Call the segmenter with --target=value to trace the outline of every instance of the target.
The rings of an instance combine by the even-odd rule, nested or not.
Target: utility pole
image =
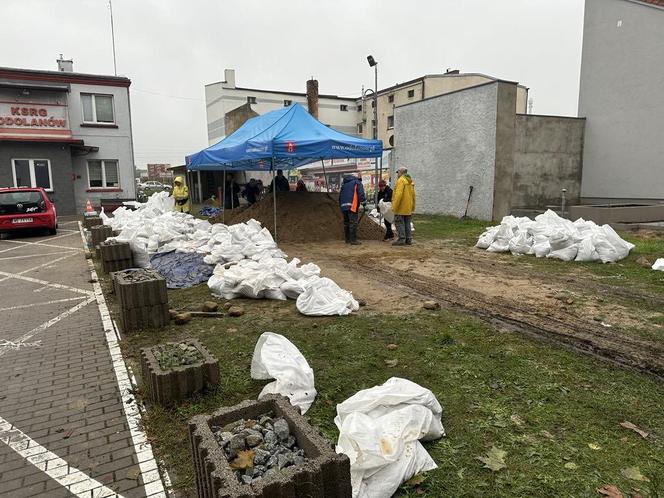
[[[112,41],[113,55],[114,71],[114,75],[117,76],[116,53],[115,43],[114,30],[113,10],[112,7],[112,0],[109,0],[110,17],[111,27]]]

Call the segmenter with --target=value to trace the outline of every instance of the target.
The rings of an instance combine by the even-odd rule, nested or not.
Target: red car
[[[28,229],[47,229],[51,235],[57,234],[57,216],[55,207],[48,197],[43,188],[0,188],[0,233]]]

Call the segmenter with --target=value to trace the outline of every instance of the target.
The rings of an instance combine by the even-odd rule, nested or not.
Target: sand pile
[[[332,240],[343,240],[343,218],[338,205],[338,195],[314,192],[278,192],[277,197],[277,228],[278,242],[312,242]],[[273,199],[271,194],[254,205],[238,213],[226,213],[226,224],[230,225],[247,221],[253,218],[258,221],[273,234]],[[358,239],[371,240],[378,240],[383,238],[383,232],[378,225],[364,216],[360,223],[358,234]],[[222,223],[221,215],[211,219],[210,223]]]

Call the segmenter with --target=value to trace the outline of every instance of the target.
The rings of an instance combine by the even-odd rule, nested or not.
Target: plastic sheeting
[[[409,380],[393,377],[382,385],[358,392],[337,406],[337,416],[334,421],[340,431],[336,452],[348,455],[351,465],[351,478],[353,498],[386,498],[392,496],[402,483],[418,473],[438,468],[420,442],[436,439],[445,435],[441,420],[442,408],[432,392]]]
[[[342,289],[333,281],[328,278],[320,278],[310,282],[306,287],[303,293],[298,296],[296,304],[298,310],[305,315],[316,316],[339,315],[346,315],[359,309],[359,303],[355,300],[350,292]]]
[[[168,288],[188,288],[208,281],[213,272],[213,267],[204,262],[204,255],[197,253],[184,253],[176,251],[172,251],[165,253],[157,253],[150,257],[150,266],[159,273],[165,279]]]
[[[660,258],[655,261],[656,262],[652,265],[652,269],[655,270],[664,271],[664,258]]]
[[[533,254],[537,257],[555,258],[565,261],[592,262],[590,261],[614,262],[625,258],[635,246],[624,240],[608,225],[599,226],[592,222],[580,218],[573,222],[560,217],[553,211],[549,210],[532,220],[526,217],[505,216],[500,225],[488,228],[479,238],[476,247],[492,252],[505,252],[509,251],[513,254]]]
[[[258,380],[277,379],[264,387],[258,397],[260,399],[268,394],[280,394],[289,398],[291,404],[299,408],[303,415],[313,404],[317,393],[314,384],[314,372],[296,346],[291,343],[286,337],[272,332],[265,332],[259,338],[255,347],[251,364],[251,377]]]

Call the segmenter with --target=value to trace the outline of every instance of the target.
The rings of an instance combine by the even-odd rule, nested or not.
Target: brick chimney
[[[318,102],[319,98],[318,87],[318,81],[312,78],[306,82],[307,103],[309,112],[314,118],[318,119]]]
[[[57,58],[58,71],[61,72],[73,72],[73,61],[72,59],[66,60],[63,59],[63,54],[60,54],[60,56],[58,60]]]

